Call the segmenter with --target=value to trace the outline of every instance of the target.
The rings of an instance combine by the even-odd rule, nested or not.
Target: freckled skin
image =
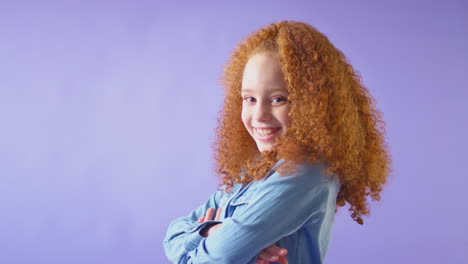
[[[273,147],[276,137],[286,131],[290,121],[288,114],[289,108],[289,104],[287,100],[288,92],[285,85],[281,66],[275,55],[267,52],[263,52],[252,56],[248,61],[245,67],[243,75],[241,92],[243,100],[242,111],[242,121],[245,127],[256,143],[259,151],[269,150]],[[254,128],[258,127],[269,127],[280,128],[277,134],[270,140],[266,142],[260,140],[258,135]]]

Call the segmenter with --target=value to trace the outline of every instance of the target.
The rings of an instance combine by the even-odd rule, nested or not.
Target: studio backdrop
[[[375,99],[386,123],[386,137],[393,160],[392,173],[379,202],[370,202],[371,214],[362,226],[352,220],[347,206],[340,209],[336,215],[326,263],[468,263],[466,220],[467,157],[468,113],[466,102],[468,95],[468,22],[466,1],[125,1],[47,1],[1,1],[0,10],[0,264],[105,263],[168,263],[163,250],[163,239],[170,221],[188,213],[205,201],[218,185],[214,167],[212,144],[224,94],[219,81],[223,67],[235,45],[247,34],[269,23],[281,20],[296,20],[311,24],[328,37],[348,58]]]

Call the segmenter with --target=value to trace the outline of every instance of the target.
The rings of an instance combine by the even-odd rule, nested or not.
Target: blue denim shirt
[[[164,249],[168,259],[174,263],[254,264],[260,251],[274,243],[278,246],[288,249],[287,257],[290,264],[322,263],[327,252],[331,230],[334,221],[336,198],[340,188],[340,183],[335,180],[326,180],[322,171],[324,163],[308,164],[300,167],[298,171],[289,175],[281,175],[274,169],[285,160],[280,159],[265,177],[247,184],[235,184],[231,193],[217,191],[203,204],[186,216],[175,219],[170,223],[164,241]],[[203,216],[209,207],[217,208],[222,207],[220,220],[201,223],[197,221],[199,217]],[[219,228],[206,237],[200,236],[200,230],[205,226],[214,223],[223,223]]]

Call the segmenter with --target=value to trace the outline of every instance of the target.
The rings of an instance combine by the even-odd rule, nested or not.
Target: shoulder
[[[330,175],[326,174],[326,170],[329,165],[323,161],[319,161],[312,163],[308,162],[304,162],[299,164],[292,165],[286,164],[284,159],[281,159],[273,166],[272,173],[270,173],[269,177],[265,177],[264,182],[279,180],[282,179],[287,179],[297,181],[297,182],[306,184],[308,183],[321,184],[319,183],[328,184],[332,184],[340,186],[339,178],[335,175]],[[281,165],[289,166],[291,167],[284,171]]]
[[[225,189],[227,189],[227,186],[225,185],[220,186],[220,188],[217,192],[217,195],[220,196],[225,197],[229,197],[233,195],[240,190],[243,186],[243,184],[241,183],[234,183],[232,187],[229,192]]]

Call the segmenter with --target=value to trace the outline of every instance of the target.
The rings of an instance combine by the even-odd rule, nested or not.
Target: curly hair
[[[359,75],[350,64],[344,54],[333,45],[326,36],[310,25],[302,22],[290,21],[281,21],[266,26],[250,34],[237,45],[226,64],[221,80],[225,94],[223,107],[219,114],[215,140],[213,146],[216,172],[221,182],[219,186],[226,186],[225,191],[230,192],[235,183],[247,183],[262,178],[280,158],[286,160],[276,169],[282,174],[293,171],[300,163],[326,161],[329,165],[324,172],[328,176],[339,177],[341,185],[337,198],[335,211],[349,203],[351,216],[358,224],[364,224],[361,216],[370,214],[366,197],[370,195],[373,200],[380,200],[380,193],[390,171],[391,158],[384,140],[385,130],[381,112],[376,109],[374,100],[367,89],[362,83]],[[268,52],[278,55],[289,95],[288,100],[291,107],[288,114],[292,122],[286,132],[277,137],[274,148],[260,153],[255,142],[243,125],[241,118],[242,105],[241,86],[244,67],[251,56],[263,52]]]

